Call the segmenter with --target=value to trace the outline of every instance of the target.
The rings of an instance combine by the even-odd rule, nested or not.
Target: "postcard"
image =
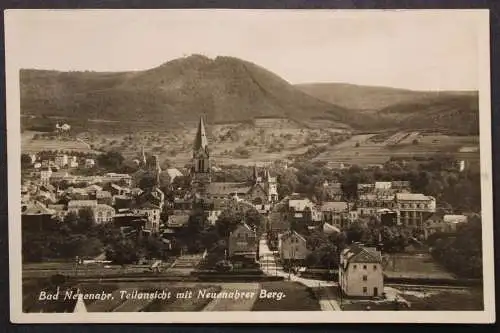
[[[20,10],[5,10],[11,321],[18,323],[346,323],[374,322],[439,323],[491,323],[495,321],[489,34],[489,10],[233,10],[221,9],[157,10]]]

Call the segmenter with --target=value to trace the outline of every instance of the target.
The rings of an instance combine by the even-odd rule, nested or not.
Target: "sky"
[[[233,10],[9,10],[5,15],[7,61],[20,68],[67,70],[122,71],[150,69],[173,59],[194,54],[202,54],[210,57],[221,56],[232,56],[253,62],[275,73],[291,83],[326,82],[340,82],[421,90],[478,90],[478,19],[484,17],[473,11],[409,11],[269,10],[265,11]]]

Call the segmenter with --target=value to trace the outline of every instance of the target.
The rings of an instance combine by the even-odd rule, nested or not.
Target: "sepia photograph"
[[[16,323],[61,322],[87,323],[308,322],[387,322],[488,323],[495,322],[490,102],[489,15],[488,10],[189,10],[9,10],[5,11],[11,318]]]

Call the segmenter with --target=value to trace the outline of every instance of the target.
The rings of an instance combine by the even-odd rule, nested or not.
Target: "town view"
[[[477,92],[447,93],[420,92],[339,84],[291,86],[254,65],[235,58],[211,59],[196,55],[172,61],[148,72],[127,74],[25,70],[21,71],[22,141],[22,213],[23,311],[33,313],[66,312],[260,311],[483,310],[482,276],[481,207]],[[194,70],[201,79],[212,82],[218,73],[231,83],[224,87],[233,94],[213,93],[210,109],[199,103],[201,112],[187,104],[187,97],[199,102],[192,91],[176,95],[185,109],[182,113],[132,112],[149,107],[162,108],[155,90],[143,96],[154,85],[166,87],[172,68],[180,70],[183,90]],[[241,91],[252,91],[255,87],[276,93],[274,99],[256,92],[254,98],[270,108],[288,101],[298,106],[294,114],[270,114],[227,113],[231,106],[247,97]],[[372,89],[382,98],[363,101],[373,107],[338,117],[349,102],[356,103]],[[324,90],[343,93],[345,106],[335,106],[326,100]],[[103,111],[91,118],[77,114],[85,103]],[[129,96],[122,84],[143,86]],[[112,117],[111,110],[122,111],[122,118]],[[206,93],[206,85],[197,85],[199,94]],[[69,108],[77,111],[71,116],[63,113]],[[331,110],[321,119],[322,107]],[[298,112],[305,104],[311,111]]]

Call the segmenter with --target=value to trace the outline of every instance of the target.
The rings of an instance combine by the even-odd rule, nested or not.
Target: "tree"
[[[147,190],[153,188],[153,187],[156,183],[156,180],[154,176],[153,175],[145,174],[140,180],[138,186],[143,190]]]
[[[31,157],[27,154],[21,154],[21,167],[24,168],[31,166],[31,161],[32,163]]]
[[[122,239],[117,242],[109,245],[105,251],[107,259],[117,264],[123,265],[137,262],[139,258],[139,255],[137,250],[137,246],[130,240]]]
[[[122,165],[124,161],[124,158],[120,152],[116,151],[110,151],[105,153],[98,156],[98,164],[99,166],[109,170],[115,170],[119,169]]]

